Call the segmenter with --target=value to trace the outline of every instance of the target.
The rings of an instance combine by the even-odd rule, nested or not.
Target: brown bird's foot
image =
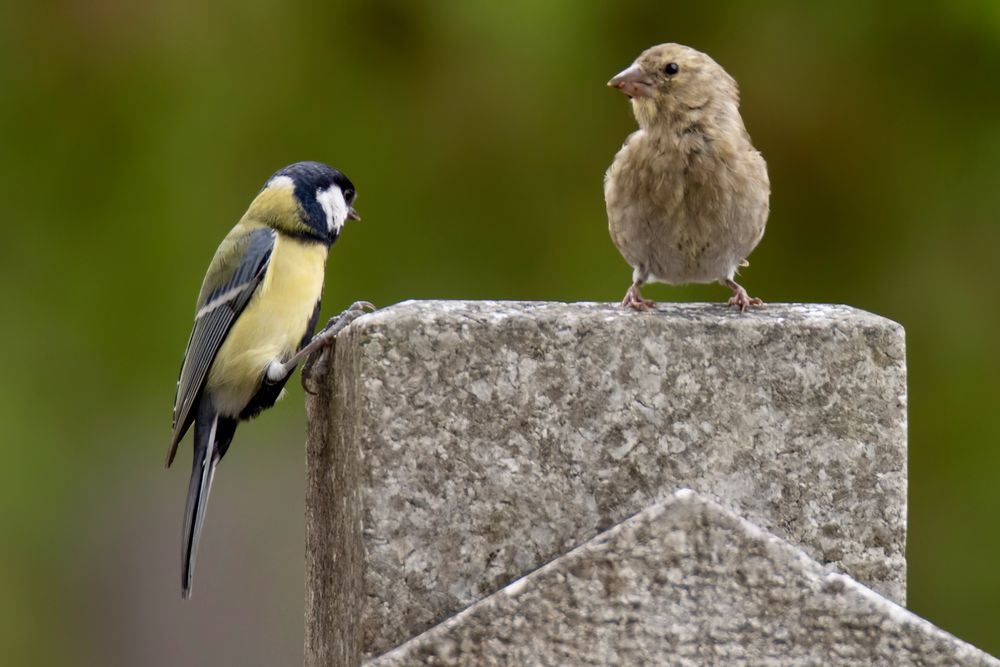
[[[309,387],[318,369],[321,373],[326,366],[325,362],[328,356],[327,350],[332,348],[339,333],[354,321],[367,312],[375,311],[375,306],[368,301],[358,301],[338,315],[330,319],[324,328],[285,365],[293,366],[292,361],[297,362],[303,358],[307,358],[300,376],[302,387],[307,393],[315,394]]]
[[[647,299],[641,296],[639,285],[635,283],[632,283],[621,303],[622,307],[629,308],[639,311],[645,311],[651,309],[655,306],[655,301]]]
[[[749,306],[759,307],[764,305],[761,299],[754,297],[750,297],[745,289],[734,281],[728,279],[722,282],[733,290],[733,295],[728,301],[728,305],[738,307],[741,312],[745,312]]]

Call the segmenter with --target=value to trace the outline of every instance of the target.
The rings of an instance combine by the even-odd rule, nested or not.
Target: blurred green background
[[[608,239],[602,196],[602,175],[633,123],[625,99],[604,83],[650,44],[678,40],[710,53],[741,83],[745,123],[769,163],[773,192],[769,230],[742,282],[767,301],[844,302],[894,318],[908,329],[910,388],[909,605],[920,615],[993,653],[1000,653],[1000,474],[998,257],[1000,253],[1000,2],[752,2],[664,3],[659,1],[347,2],[75,0],[58,4],[4,2],[0,14],[0,184],[5,222],[0,254],[6,379],[0,386],[0,642],[7,665],[299,665],[303,639],[303,396],[296,380],[286,401],[241,431],[217,478],[191,602],[179,599],[179,533],[191,445],[169,473],[163,471],[175,380],[202,274],[216,246],[272,171],[295,160],[318,159],[336,165],[357,183],[363,223],[350,225],[330,258],[325,309],[328,316],[359,297],[381,305],[421,297],[581,300],[620,300],[631,273]],[[723,301],[726,289],[651,287],[652,298]]]

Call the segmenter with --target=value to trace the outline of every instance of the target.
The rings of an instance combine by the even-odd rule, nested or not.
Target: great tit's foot
[[[335,339],[333,343],[325,345],[318,350],[308,356],[304,364],[300,373],[300,380],[302,388],[307,394],[315,395],[319,392],[313,389],[316,385],[314,381],[317,376],[322,376],[327,368],[329,358],[335,348]]]
[[[375,310],[375,306],[368,301],[357,301],[338,315],[330,319],[325,327],[296,355],[297,359],[306,358],[300,377],[303,388],[307,393],[316,394],[309,388],[314,376],[325,369],[337,335],[354,321],[366,313]]]
[[[642,297],[638,283],[632,283],[621,303],[622,307],[629,308],[639,311],[645,311],[651,309],[655,306],[655,301]]]
[[[310,352],[319,347],[329,345],[338,334],[355,320],[365,314],[366,310],[371,311],[375,310],[374,305],[366,301],[357,301],[338,315],[330,319],[325,327],[318,333],[314,337],[307,347],[311,347]]]
[[[728,305],[739,308],[741,312],[745,312],[749,306],[757,307],[765,305],[761,299],[754,297],[750,297],[745,289],[734,281],[730,280],[725,280],[724,284],[733,290],[733,295],[728,301]]]

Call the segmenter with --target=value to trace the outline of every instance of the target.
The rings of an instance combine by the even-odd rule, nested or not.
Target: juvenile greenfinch
[[[638,310],[650,309],[655,303],[641,296],[640,286],[651,281],[672,284],[720,282],[734,292],[728,303],[742,310],[763,304],[735,281],[736,272],[762,238],[769,210],[769,180],[765,160],[752,144],[739,112],[739,97],[736,81],[709,56],[684,45],[669,43],[646,49],[632,65],[607,82],[629,97],[639,129],[628,136],[605,175],[604,188],[610,235],[626,261],[633,267],[632,282],[621,305]]]

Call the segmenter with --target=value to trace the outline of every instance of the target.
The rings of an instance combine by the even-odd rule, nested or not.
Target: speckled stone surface
[[[310,400],[307,512],[307,664],[352,664],[358,654],[376,655],[426,629],[682,487],[693,488],[900,603],[905,599],[906,449],[904,330],[893,322],[846,306],[774,304],[742,315],[717,304],[661,304],[654,313],[627,312],[612,304],[424,301],[402,303],[359,319],[338,337],[334,366],[321,393]]]
[[[848,666],[894,665],[1000,667],[1000,662],[880,596],[843,574],[830,573],[800,550],[688,491],[684,491],[650,508],[385,655],[367,663],[368,667],[543,665],[701,665]]]

